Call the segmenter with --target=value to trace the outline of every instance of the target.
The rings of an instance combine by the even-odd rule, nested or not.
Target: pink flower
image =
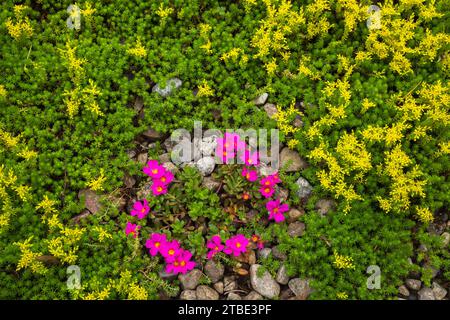
[[[246,145],[244,141],[241,141],[239,135],[232,133],[226,132],[223,138],[218,138],[217,141],[216,151],[215,154],[221,159],[223,163],[229,163],[229,160],[234,158],[238,152],[245,149]]]
[[[242,176],[245,177],[248,181],[253,182],[257,180],[258,179],[258,175],[256,170],[251,170],[244,166],[242,170]]]
[[[285,220],[285,217],[283,213],[289,210],[289,206],[286,204],[280,204],[280,200],[278,199],[276,200],[268,201],[266,204],[266,208],[269,212],[269,220],[273,219],[277,223]]]
[[[162,183],[158,180],[155,180],[152,185],[151,187],[153,195],[158,196],[156,195],[166,194],[167,192],[167,184]]]
[[[249,241],[244,235],[240,234],[237,235],[225,241],[225,247],[223,251],[227,254],[233,254],[234,256],[238,256],[242,253],[246,253],[246,248],[249,242]]]
[[[159,183],[167,185],[170,184],[174,179],[174,175],[170,171],[165,169],[163,174],[159,179],[155,179],[155,182],[161,182]]]
[[[170,263],[174,261],[180,249],[180,245],[179,245],[178,241],[174,240],[169,242],[165,242],[161,247],[160,252],[165,259],[167,263]]]
[[[215,235],[217,236],[213,236],[207,243],[207,248],[210,249],[212,249],[208,252],[207,257],[207,259],[212,259],[213,256],[219,252],[223,251],[224,245],[222,245],[222,241],[220,237],[221,236]]]
[[[265,196],[263,197],[268,198],[272,196],[274,192],[274,188],[271,186],[262,186],[259,190],[262,196]]]
[[[259,164],[259,155],[257,151],[251,153],[251,151],[247,149],[241,155],[240,159],[248,166],[255,166]]]
[[[275,183],[273,178],[271,177],[273,176],[269,176],[262,178],[260,181],[261,186],[266,187],[272,187]]]
[[[132,234],[133,237],[136,238],[137,234],[138,231],[141,227],[135,224],[133,224],[129,222],[128,221],[125,230],[126,236],[129,236],[127,235]]]
[[[159,165],[157,160],[149,160],[147,164],[143,169],[143,172],[147,175],[152,178],[158,178],[162,177],[165,172],[166,171],[164,167]]]
[[[258,249],[263,249],[264,247],[264,241],[262,240],[260,236],[255,234],[256,235],[252,235],[251,240],[256,244]]]
[[[195,268],[195,262],[189,260],[192,258],[192,254],[187,250],[180,249],[177,253],[177,254],[173,261],[167,263],[166,270],[167,273],[173,273],[177,274],[180,273],[184,274],[191,270]]]
[[[276,184],[281,183],[281,179],[279,177],[278,172],[277,172],[273,174],[268,176],[268,178],[271,178],[273,183]]]
[[[145,199],[144,199],[142,204],[140,201],[137,201],[133,204],[133,208],[130,213],[132,217],[133,216],[137,216],[140,219],[142,219],[149,213],[150,209],[148,203],[149,202]]]
[[[151,255],[151,256],[155,256],[160,252],[162,247],[164,247],[167,242],[167,239],[165,234],[163,234],[153,233],[150,238],[151,239],[147,239],[146,244],[145,243],[146,248],[150,249],[149,251]]]

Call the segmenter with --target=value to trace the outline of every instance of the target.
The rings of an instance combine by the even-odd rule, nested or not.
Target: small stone
[[[301,210],[300,210],[293,208],[288,211],[288,222],[293,222],[297,221],[299,217],[301,217],[305,213],[302,208]]]
[[[425,287],[418,291],[418,299],[421,300],[436,300],[433,290],[430,288]]]
[[[227,300],[242,300],[241,296],[238,295],[238,294],[231,292],[230,292],[227,297]]]
[[[185,274],[180,274],[178,277],[181,283],[183,290],[194,289],[196,288],[203,274],[201,270],[197,269],[194,269],[189,272]]]
[[[266,103],[263,108],[264,108],[265,111],[269,118],[273,118],[277,113],[278,112],[276,107],[275,105],[270,103]]]
[[[250,293],[243,297],[243,300],[263,300],[264,298],[259,293],[255,291],[251,291]]]
[[[433,282],[432,285],[432,289],[434,296],[437,300],[441,300],[444,299],[447,294],[447,290],[445,289],[436,282]]]
[[[149,181],[145,182],[142,186],[139,187],[139,189],[136,194],[138,199],[143,199],[145,198],[152,193],[151,187],[153,183],[150,179]]]
[[[78,192],[78,197],[80,200],[84,197],[84,202],[85,208],[89,210],[90,212],[94,214],[101,210],[103,206],[101,205],[100,201],[100,197],[97,193],[90,189],[83,189]]]
[[[284,148],[283,148],[280,154],[280,166],[285,169],[286,172],[294,172],[305,169],[308,165],[306,161],[301,158],[299,154],[295,151],[292,150],[287,147],[286,147]],[[289,165],[287,164],[290,163]]]
[[[132,176],[127,173],[125,173],[123,181],[125,186],[130,189],[131,188],[136,184],[136,179]]]
[[[163,90],[159,84],[157,84],[152,88],[152,92],[155,92],[159,94],[163,97],[166,97],[170,95],[174,90],[179,88],[182,84],[182,82],[180,79],[176,78],[172,78],[168,80],[167,80],[164,88]]]
[[[448,247],[448,246],[450,242],[450,233],[446,232],[443,232],[441,235],[443,247]]]
[[[299,237],[303,235],[305,228],[305,224],[297,221],[290,224],[289,224],[288,228],[288,232],[289,236],[294,237]]]
[[[281,284],[284,285],[285,285],[288,283],[289,279],[289,277],[287,273],[285,265],[283,264],[279,269],[276,276],[276,281]]]
[[[291,289],[287,288],[288,289],[283,290],[280,295],[280,300],[287,300],[293,297],[294,295],[294,294]]]
[[[420,280],[414,279],[406,279],[405,283],[407,287],[411,289],[416,291],[420,290],[422,284]]]
[[[173,273],[168,273],[163,270],[161,271],[158,272],[158,273],[161,278],[161,279],[169,281],[175,280],[177,278],[177,274]]]
[[[213,261],[214,260],[210,260],[206,263],[204,271],[206,275],[210,278],[213,283],[215,283],[220,280],[223,276],[225,268],[224,267],[221,263]]]
[[[76,224],[78,224],[84,219],[90,215],[91,215],[91,212],[89,210],[85,209],[78,215],[72,218],[71,221]]]
[[[197,298],[196,291],[192,290],[185,290],[181,292],[180,297],[181,300],[197,300]]]
[[[262,105],[267,101],[268,97],[268,92],[267,94],[266,92],[262,94],[253,100],[253,103],[256,105]]]
[[[134,150],[131,150],[127,151],[127,156],[131,159],[133,159],[136,155],[136,151]]]
[[[234,276],[225,276],[224,279],[224,292],[226,292],[234,290],[238,288],[237,282],[236,281],[236,277]]]
[[[173,173],[174,174],[178,172],[179,170],[178,168],[174,163],[170,162],[166,162],[164,163],[163,164],[164,168],[169,171]]]
[[[202,182],[202,187],[203,187],[215,192],[216,191],[217,191],[221,184],[220,183],[220,182],[211,177],[205,177]]]
[[[274,258],[278,259],[283,261],[287,259],[287,255],[279,250],[276,246],[272,248],[272,254]]]
[[[216,291],[220,294],[223,294],[224,290],[224,283],[220,281],[216,283],[215,282],[213,286]]]
[[[191,133],[187,132],[182,131],[184,132],[177,132],[165,140],[164,139],[163,145],[167,152],[170,153],[174,148],[174,147],[180,143],[184,143],[187,146],[191,144],[191,139],[190,134]]]
[[[258,251],[258,257],[261,259],[267,259],[271,253],[272,251],[272,249],[270,248],[264,248],[259,250]]]
[[[207,176],[211,174],[214,170],[215,166],[215,159],[212,157],[205,157],[197,161],[196,166],[200,172],[203,176]]]
[[[309,281],[305,279],[295,278],[289,281],[288,285],[297,298],[301,300],[305,300],[309,295],[311,291],[311,289],[309,285]]]
[[[217,145],[217,140],[218,136],[214,135],[210,135],[212,136],[204,137],[201,139],[194,139],[194,149],[196,153],[192,156],[202,157],[209,156],[207,157],[212,156],[215,154],[215,150]]]
[[[196,290],[197,300],[217,300],[219,299],[219,295],[218,292],[208,286],[204,285],[199,285]]]
[[[293,123],[294,127],[299,128],[303,127],[304,124],[299,115],[297,115]]]
[[[330,199],[322,199],[318,200],[315,206],[315,207],[318,212],[322,217],[326,215],[327,215],[330,210],[334,210],[336,207],[336,203],[334,200]]]
[[[151,141],[157,141],[163,138],[162,134],[158,132],[152,128],[150,128],[148,129],[141,134],[146,138]]]
[[[165,154],[161,154],[158,158],[159,158],[159,162],[162,163],[170,162],[171,161],[171,157],[170,153],[163,153]]]
[[[289,191],[286,189],[278,187],[277,190],[277,197],[281,202],[285,202],[288,199],[289,195]]]
[[[138,154],[137,159],[138,162],[144,165],[147,163],[148,159],[148,154],[145,152],[146,153],[142,153]]]
[[[408,297],[410,294],[409,290],[407,289],[405,285],[401,285],[398,289],[399,293],[403,296]]]
[[[275,281],[266,269],[260,278],[258,275],[258,270],[263,266],[255,264],[250,267],[250,281],[253,289],[263,296],[272,299],[276,298],[280,292],[280,285]]]
[[[136,97],[135,101],[134,102],[134,106],[133,106],[136,113],[138,113],[142,110],[144,106],[143,99],[140,97]]]
[[[37,260],[45,264],[50,266],[51,265],[56,265],[60,263],[60,260],[54,256],[52,255],[40,255],[42,256],[37,256],[36,259]]]
[[[301,177],[296,181],[298,188],[297,194],[300,199],[305,200],[310,196],[313,190],[312,186],[310,184],[305,178]]]

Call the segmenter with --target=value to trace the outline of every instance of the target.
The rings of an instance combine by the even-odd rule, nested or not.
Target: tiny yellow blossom
[[[146,56],[147,55],[147,51],[143,45],[142,44],[140,39],[137,39],[134,47],[131,48],[126,51],[129,54],[138,57],[142,58]]]
[[[214,95],[214,91],[209,85],[206,80],[203,80],[201,85],[198,86],[198,91],[197,96],[199,97],[203,97],[203,96],[207,97],[208,96],[212,96]]]
[[[353,260],[351,257],[340,255],[335,251],[334,254],[334,262],[333,262],[336,268],[341,269],[354,269],[355,267],[353,264]]]
[[[106,180],[106,178],[104,175],[104,169],[102,169],[101,168],[99,177],[92,179],[87,183],[87,187],[94,191],[100,191],[104,190],[103,185]]]

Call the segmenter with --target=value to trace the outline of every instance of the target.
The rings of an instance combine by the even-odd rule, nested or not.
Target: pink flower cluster
[[[158,196],[156,195],[166,194],[168,186],[174,179],[174,175],[162,165],[159,164],[157,160],[150,160],[147,164],[143,169],[144,174],[148,175],[152,179],[153,183],[151,187],[153,195]]]
[[[166,272],[176,274],[180,273],[184,274],[191,270],[195,267],[195,262],[191,260],[192,256],[191,252],[182,248],[177,240],[168,241],[165,234],[153,233],[147,241],[145,245],[149,250],[150,256],[156,256],[158,253],[162,255],[165,260],[166,264]]]
[[[216,147],[215,154],[223,163],[227,164],[232,162],[237,155],[241,161],[247,166],[254,165],[259,165],[259,157],[256,151],[252,152],[246,145],[245,141],[241,140],[239,134],[226,132],[223,138],[218,138]]]
[[[127,223],[125,230],[126,235],[127,237],[130,233],[135,239],[137,236],[138,231],[141,227],[135,224],[128,222]]]
[[[207,243],[207,248],[211,250],[207,254],[207,259],[212,259],[217,253],[222,252],[229,255],[239,256],[242,253],[246,252],[249,241],[244,235],[238,234],[225,241],[225,245],[222,244],[222,240],[220,236],[216,235],[212,237]]]

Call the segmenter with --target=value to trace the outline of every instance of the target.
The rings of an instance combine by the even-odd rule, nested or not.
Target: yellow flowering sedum
[[[334,263],[333,261],[334,266],[338,269],[355,269],[355,267],[353,263],[353,259],[350,257],[338,254],[335,250],[334,255]]]
[[[17,41],[23,37],[31,37],[33,33],[33,28],[28,18],[23,16],[23,12],[29,7],[22,5],[15,5],[14,8],[15,22],[10,18],[8,18],[5,24],[9,34]]]
[[[34,273],[41,274],[46,274],[47,270],[42,262],[38,261],[37,258],[43,254],[39,252],[33,252],[31,249],[31,241],[33,237],[33,236],[24,241],[20,242],[13,243],[20,248],[21,256],[17,265],[16,270],[19,271],[23,269],[28,268]]]
[[[416,213],[420,221],[427,224],[431,222],[433,222],[434,218],[432,212],[427,208],[423,208],[417,207],[416,209]]]
[[[143,45],[142,44],[140,39],[137,39],[135,43],[134,47],[127,49],[127,53],[136,57],[142,58],[147,56],[147,51]]]
[[[198,86],[198,91],[197,96],[200,97],[205,97],[212,96],[214,95],[214,91],[209,85],[206,80],[203,80],[201,84],[201,85]]]
[[[100,171],[100,175],[96,178],[92,179],[89,181],[88,181],[86,185],[92,190],[95,191],[103,191],[104,189],[103,185],[106,180],[106,178],[104,175],[104,171],[102,168]]]

